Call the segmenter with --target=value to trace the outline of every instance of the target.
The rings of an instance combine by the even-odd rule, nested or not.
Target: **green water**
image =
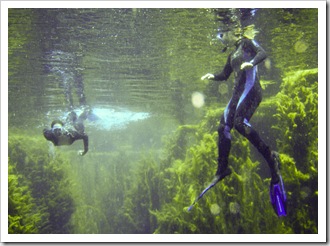
[[[259,65],[259,71],[264,89],[262,102],[251,122],[273,149],[280,151],[283,164],[282,173],[288,196],[288,217],[277,218],[269,201],[268,187],[270,179],[267,165],[254,148],[234,130],[230,164],[235,172],[206,195],[189,214],[186,209],[215,173],[216,165],[218,120],[231,96],[233,77],[219,86],[212,82],[204,83],[199,78],[206,73],[221,70],[230,51],[222,53],[223,45],[215,40],[219,23],[216,9],[9,9],[9,95],[9,233],[134,233],[318,233],[317,132],[317,77],[318,70],[317,9],[259,9],[253,23],[260,32],[256,38],[268,55],[268,60]],[[87,104],[101,117],[101,123],[86,122],[85,128],[90,140],[90,151],[83,157],[76,155],[82,144],[79,140],[70,146],[55,147],[43,138],[42,129],[67,112],[64,78],[71,84],[74,107],[79,105],[72,77],[76,72],[82,76]],[[196,109],[190,100],[194,92],[202,93],[205,98],[204,106]],[[57,71],[64,71],[64,77]]]

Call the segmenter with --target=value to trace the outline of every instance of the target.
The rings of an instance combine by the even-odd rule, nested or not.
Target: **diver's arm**
[[[225,66],[221,72],[217,74],[214,74],[214,78],[212,78],[216,81],[223,81],[228,79],[233,70],[232,69],[230,62],[230,57],[229,55]]]
[[[266,52],[264,50],[256,41],[247,39],[244,41],[246,42],[245,45],[247,45],[251,47],[251,48],[255,53],[256,54],[252,60],[245,62],[241,64],[241,70],[244,70],[249,69],[263,61],[267,56]]]
[[[249,62],[254,66],[258,64],[267,58],[267,55],[264,49],[254,40],[248,40],[249,44],[252,48],[256,54],[254,58]]]
[[[230,55],[227,60],[227,62],[224,68],[221,73],[215,74],[208,73],[201,77],[201,80],[207,79],[210,80],[220,81],[227,80],[232,72],[232,68],[230,64]]]

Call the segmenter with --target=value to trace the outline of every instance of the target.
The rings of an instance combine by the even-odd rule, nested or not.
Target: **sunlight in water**
[[[129,123],[138,121],[146,119],[150,117],[150,114],[145,112],[135,112],[122,108],[95,108],[91,111],[93,112],[93,116],[91,119],[97,128],[100,129],[108,130],[125,128]]]
[[[99,130],[107,130],[122,129],[126,127],[129,123],[138,121],[146,119],[150,117],[150,113],[144,112],[134,112],[127,109],[117,107],[119,108],[92,108],[92,112],[87,118],[85,122],[85,126],[89,125],[98,129]],[[64,122],[69,112],[66,112],[61,114],[58,118]],[[82,113],[82,109],[76,109],[75,111],[78,116]],[[57,113],[52,112],[48,112],[47,116],[48,115],[58,115],[58,111]]]

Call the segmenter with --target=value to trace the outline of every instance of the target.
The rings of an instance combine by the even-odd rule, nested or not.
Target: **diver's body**
[[[78,152],[81,155],[85,155],[88,151],[88,137],[84,130],[83,121],[87,119],[94,121],[99,119],[92,111],[90,107],[87,103],[84,91],[84,86],[82,74],[80,66],[81,58],[73,53],[60,51],[59,49],[46,53],[46,58],[50,63],[45,65],[45,71],[50,72],[58,76],[62,85],[69,114],[68,115],[65,124],[59,120],[53,121],[50,129],[44,129],[43,133],[46,139],[52,142],[55,146],[70,145],[79,140],[83,140],[84,150]],[[72,86],[76,88],[76,94],[79,104],[79,109],[83,110],[83,113],[78,117],[74,110]]]
[[[220,124],[218,130],[219,137],[218,142],[218,167],[212,184],[214,185],[232,172],[228,167],[228,158],[231,146],[231,136],[230,132],[233,127],[242,135],[248,139],[253,144],[266,160],[269,166],[271,173],[270,195],[273,206],[276,206],[275,201],[272,200],[275,195],[281,194],[283,198],[283,202],[285,207],[285,193],[282,180],[279,169],[279,158],[278,153],[271,151],[268,145],[261,139],[259,135],[249,122],[252,116],[262,100],[261,89],[258,73],[257,65],[264,60],[267,56],[262,47],[254,40],[232,33],[228,33],[226,39],[231,40],[231,45],[235,44],[235,49],[228,57],[227,62],[222,72],[215,74],[208,73],[202,77],[202,80],[209,79],[220,81],[227,80],[233,72],[235,76],[234,90],[233,94],[220,120]],[[287,212],[281,213],[278,208],[273,207],[279,216],[282,216]]]
[[[279,182],[279,180],[270,148],[263,141],[249,123],[249,121],[262,100],[261,86],[260,85],[257,65],[267,57],[265,51],[253,40],[244,38],[237,41],[235,50],[229,56],[226,64],[222,72],[214,75],[214,80],[222,81],[228,79],[232,72],[235,74],[235,81],[233,95],[228,104],[220,121],[220,125],[218,130],[219,136],[219,145],[218,169],[216,175],[219,175],[227,169],[228,163],[228,158],[231,142],[230,130],[234,127],[241,134],[249,140],[254,145],[267,161],[271,169],[273,183]],[[241,65],[247,62],[247,63],[252,64],[246,68],[241,69]]]
[[[84,111],[77,119],[77,114],[73,111],[67,116],[65,124],[59,120],[54,120],[51,125],[51,129],[44,129],[43,132],[45,138],[50,141],[56,146],[69,145],[73,144],[77,140],[83,140],[84,150],[79,151],[79,155],[85,155],[88,151],[88,135],[84,131],[83,119],[84,121],[88,115],[88,111]]]

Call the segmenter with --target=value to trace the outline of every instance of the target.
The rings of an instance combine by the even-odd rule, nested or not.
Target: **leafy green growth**
[[[65,162],[61,159],[55,159],[51,157],[38,137],[29,137],[25,135],[17,134],[10,134],[9,141],[8,186],[8,198],[9,218],[8,233],[69,233],[71,229],[69,221],[73,210],[73,201],[67,188],[70,184],[61,167]]]
[[[229,161],[232,173],[208,192],[194,207],[191,212],[187,211],[188,207],[212,179],[217,167],[217,129],[223,108],[206,108],[204,117],[197,125],[180,125],[173,135],[169,135],[166,141],[165,153],[159,156],[151,151],[149,155],[138,156],[137,151],[129,147],[114,151],[92,152],[82,158],[69,148],[54,154],[48,149],[42,136],[32,137],[22,132],[9,131],[9,233],[317,233],[318,176],[317,169],[318,156],[317,147],[317,69],[289,73],[283,80],[280,92],[275,96],[264,101],[256,113],[253,125],[266,124],[277,136],[277,149],[280,154],[282,165],[281,170],[288,198],[288,217],[278,218],[274,212],[269,200],[269,186],[270,180],[268,166],[249,142],[233,129],[232,134],[232,147]]]
[[[240,136],[237,132],[233,131],[233,141],[230,162],[233,173],[218,184],[197,203],[191,212],[187,212],[188,207],[205,187],[212,178],[216,170],[217,146],[217,137],[216,128],[219,117],[223,109],[208,109],[204,120],[197,125],[178,127],[176,138],[169,140],[167,158],[162,164],[164,170],[160,181],[161,187],[168,191],[162,199],[161,208],[151,212],[157,219],[157,228],[154,233],[317,233],[317,179],[317,69],[294,72],[287,75],[283,80],[280,93],[266,102],[258,111],[258,117],[269,118],[267,111],[270,106],[276,110],[275,120],[270,121],[280,137],[277,143],[282,165],[282,175],[284,180],[288,198],[288,216],[283,219],[277,218],[269,201],[269,185],[270,179],[261,176],[261,169],[265,169],[267,164],[263,161],[262,167],[250,151],[252,147],[247,140]]]

